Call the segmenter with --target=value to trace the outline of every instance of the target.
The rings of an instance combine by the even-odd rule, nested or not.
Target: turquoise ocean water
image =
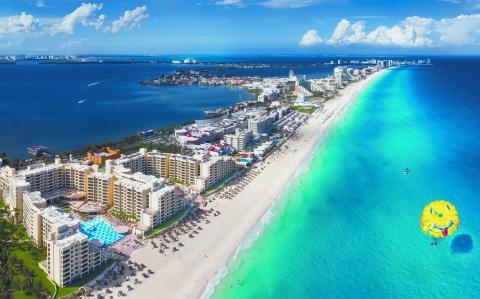
[[[273,216],[256,242],[249,248],[241,252],[228,268],[229,274],[221,280],[212,297],[217,299],[244,298],[480,298],[480,255],[478,250],[480,219],[480,201],[478,194],[480,183],[480,94],[476,86],[474,72],[480,65],[478,61],[460,61],[442,60],[433,66],[405,67],[390,71],[368,86],[358,97],[343,119],[334,126],[325,142],[319,145],[307,170],[298,177],[273,208]],[[431,246],[431,239],[421,233],[419,222],[423,207],[435,199],[449,200],[458,208],[461,223],[460,228],[454,235],[440,241],[438,247]],[[402,172],[407,166],[411,172],[407,175]]]

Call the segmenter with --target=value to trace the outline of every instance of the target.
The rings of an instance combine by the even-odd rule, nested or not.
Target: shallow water
[[[336,125],[327,139],[316,151],[308,171],[302,175],[277,204],[272,221],[252,247],[241,253],[229,269],[230,273],[221,281],[213,297],[218,298],[478,298],[480,294],[480,256],[475,244],[479,238],[478,229],[480,225],[478,191],[480,184],[480,104],[480,93],[476,87],[474,75],[480,64],[478,60],[459,59],[455,60],[438,60],[434,66],[404,67],[389,72],[365,89],[342,121]],[[450,200],[458,209],[461,223],[457,232],[439,242],[438,246],[432,248],[430,238],[422,234],[419,224],[423,206],[436,199]],[[472,249],[459,255],[451,249],[453,237],[467,233],[471,238]],[[407,167],[411,170],[406,176],[403,171]]]

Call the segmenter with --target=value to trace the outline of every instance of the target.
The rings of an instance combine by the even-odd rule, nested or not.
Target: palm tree
[[[13,218],[15,223],[17,223],[17,217],[20,211],[18,208],[14,208],[13,211]]]

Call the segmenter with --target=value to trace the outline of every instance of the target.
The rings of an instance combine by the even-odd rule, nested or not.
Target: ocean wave
[[[267,225],[269,225],[274,215],[274,210],[276,206],[280,201],[280,199],[285,198],[290,189],[299,186],[299,178],[305,173],[309,171],[311,163],[315,156],[314,154],[322,143],[325,137],[323,133],[316,141],[312,149],[308,154],[292,176],[293,178],[277,196],[267,211],[245,237],[242,242],[237,248],[231,259],[221,268],[217,272],[210,280],[200,298],[203,299],[208,299],[214,295],[216,287],[220,284],[221,280],[228,275],[230,269],[235,263],[241,253],[251,247],[266,229]]]
[[[277,196],[265,213],[250,231],[246,235],[242,242],[236,249],[234,254],[223,267],[219,269],[215,275],[210,280],[200,298],[203,299],[209,299],[214,295],[216,287],[220,284],[221,280],[229,274],[229,270],[235,263],[242,252],[252,247],[271,222],[275,214],[274,211],[282,198],[286,198],[287,194],[291,188],[295,188],[299,186],[299,178],[305,173],[309,171],[311,163],[314,158],[314,153],[315,151],[321,143],[321,138],[319,138],[311,151],[297,170],[292,176],[293,178]]]
[[[267,211],[262,217],[259,222],[255,225],[245,237],[242,242],[237,248],[234,254],[224,267],[220,268],[216,274],[212,278],[207,285],[203,293],[200,298],[203,299],[207,299],[211,297],[215,292],[215,288],[219,285],[222,279],[229,273],[229,269],[236,261],[239,257],[240,253],[251,247],[264,231],[266,227],[271,221],[274,215],[273,210],[277,201],[275,200]]]
[[[221,268],[217,272],[210,280],[200,298],[203,299],[209,299],[214,295],[216,287],[220,284],[221,280],[229,274],[229,270],[235,263],[240,253],[251,247],[264,231],[266,227],[272,221],[274,214],[274,209],[283,197],[284,199],[291,188],[299,187],[301,176],[309,171],[313,160],[315,159],[315,155],[324,143],[333,129],[334,123],[337,123],[345,117],[346,112],[351,105],[358,100],[358,92],[352,95],[353,99],[349,101],[335,117],[327,129],[318,136],[311,149],[292,176],[292,179],[288,185],[286,185],[282,192],[279,193],[267,211],[257,223],[245,237],[241,244],[237,248],[231,259]],[[332,115],[326,118],[329,119]]]

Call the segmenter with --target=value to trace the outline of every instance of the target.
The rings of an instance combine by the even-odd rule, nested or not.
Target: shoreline
[[[252,245],[270,221],[272,215],[270,211],[299,175],[307,171],[316,148],[322,143],[332,127],[343,116],[358,94],[373,81],[388,70],[382,70],[345,88],[339,96],[325,104],[325,108],[321,113],[317,112],[299,129],[294,137],[290,139],[263,162],[256,165],[263,169],[257,172],[246,187],[231,199],[222,198],[209,203],[206,209],[212,208],[221,212],[220,216],[213,218],[203,231],[192,240],[182,235],[178,239],[186,245],[180,251],[163,255],[149,246],[139,249],[131,254],[132,261],[148,265],[156,274],[149,280],[145,280],[127,295],[132,298],[144,296],[151,297],[160,293],[172,298],[209,298],[240,252]],[[244,244],[254,235],[253,241]]]

